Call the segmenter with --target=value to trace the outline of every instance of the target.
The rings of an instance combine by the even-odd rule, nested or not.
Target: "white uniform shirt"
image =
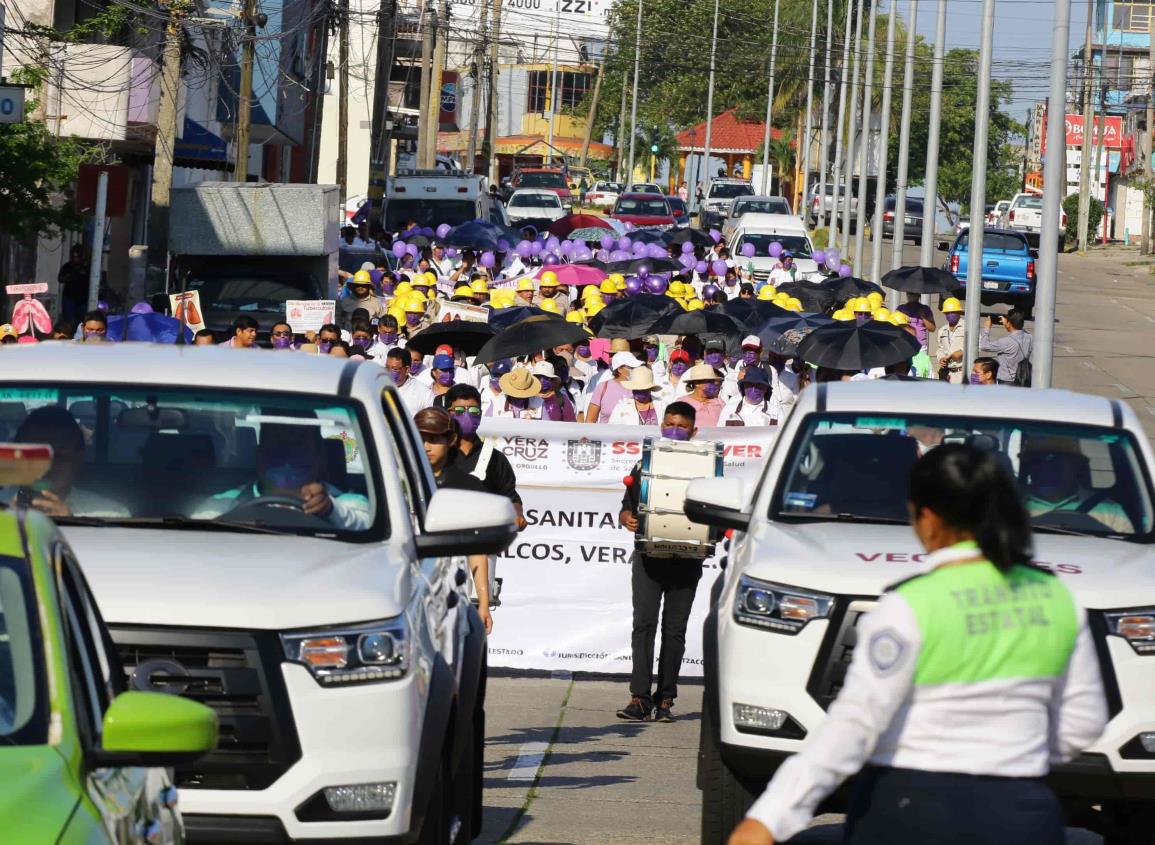
[[[430,388],[414,377],[409,377],[404,384],[398,387],[401,398],[411,416],[432,404],[433,397]]]

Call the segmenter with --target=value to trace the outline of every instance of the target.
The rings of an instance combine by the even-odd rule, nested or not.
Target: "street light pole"
[[[862,128],[863,139],[859,151],[859,192],[857,222],[855,238],[854,260],[860,275],[865,258],[864,253],[866,216],[868,189],[868,159],[871,125],[875,35],[877,18],[876,9],[872,3],[869,13],[870,16],[866,49],[866,63],[864,75],[864,86]],[[880,225],[882,221],[875,221],[875,225]]]
[[[770,146],[771,140],[775,73],[778,37],[778,27],[780,0],[775,0],[775,8],[770,59],[767,104],[765,123],[761,186],[760,191],[763,195],[768,194],[769,190]]]
[[[707,187],[710,181],[710,162],[712,134],[713,100],[715,82],[717,37],[719,10],[719,0],[715,0],[708,83],[706,132],[705,136],[703,160]],[[699,222],[701,219],[701,209],[699,209]]]
[[[829,112],[831,93],[831,41],[833,33],[833,0],[827,0],[827,25],[824,56],[824,77],[822,99],[822,111],[820,135],[818,186],[817,194],[819,205],[819,210],[824,212],[828,154]],[[828,230],[827,235],[827,242],[831,243]],[[816,216],[816,225],[818,225],[818,216]]]
[[[850,60],[849,49],[850,49],[853,3],[847,0],[846,5],[846,15],[840,77],[838,110],[836,124],[836,143],[835,156],[832,174],[832,200],[829,218],[831,236],[827,241],[832,245],[836,244],[835,234],[844,234],[845,229],[840,233],[840,220],[839,215],[844,199],[848,207],[849,198],[842,189],[843,134],[845,128],[847,97],[848,71]],[[826,213],[825,204],[821,210]]]
[[[884,223],[890,123],[892,98],[892,86],[897,15],[896,0],[891,0],[888,18],[886,56],[884,70],[877,172],[871,274],[870,279],[877,284],[881,278]],[[899,228],[904,222],[901,218],[896,217],[893,223],[893,239],[901,244],[903,231]],[[897,291],[890,296],[892,307],[897,307]]]
[[[800,205],[804,220],[806,212],[805,208],[808,189],[811,160],[813,113],[813,90],[814,84],[816,44],[818,13],[818,0],[812,0],[812,22],[810,36],[810,45],[809,68],[808,72],[804,140],[803,163]]]
[[[251,106],[253,86],[253,70],[255,50],[257,5],[256,0],[245,0],[242,12],[245,34],[245,40],[242,47],[236,141],[236,158],[234,170],[234,180],[242,183],[247,181],[251,120]]]
[[[859,103],[858,97],[862,26],[864,7],[863,0],[858,0],[857,5],[854,44],[851,96],[848,105],[848,123],[845,183],[845,202],[843,210],[841,253],[849,258],[851,221],[854,194],[853,187],[855,152],[855,144]]]
[[[912,104],[914,61],[917,24],[918,0],[909,0],[909,16],[905,49],[905,60],[902,111],[896,182],[895,220],[905,220],[909,165],[910,128]],[[902,265],[902,252],[904,240],[893,238],[890,268],[895,269]]]
[[[1065,186],[1065,119],[1056,119],[1056,106],[1061,116],[1066,93],[1066,76],[1071,0],[1056,0],[1052,39],[1049,108],[1047,127],[1047,154],[1044,169],[1043,221],[1060,220],[1060,206]],[[1041,230],[1039,272],[1036,287],[1036,300],[1032,382],[1032,388],[1047,388],[1051,386],[1052,376],[1059,228],[1055,225],[1044,225]]]
[[[641,45],[641,35],[643,0],[637,0],[638,5],[637,16],[633,78],[629,150],[627,172],[624,179],[625,189],[629,191],[633,178],[635,157],[637,118],[637,106]]]
[[[982,280],[983,271],[984,213],[986,189],[986,173],[989,131],[990,93],[994,22],[994,0],[984,0],[980,47],[974,134],[972,178],[970,197],[970,215],[972,223],[969,229],[967,251],[969,255],[965,305],[966,329],[965,373],[969,374],[978,355]]]
[[[947,0],[938,0],[928,131],[924,188],[924,211],[920,266],[932,266],[936,232],[938,167],[940,135],[947,12]]]

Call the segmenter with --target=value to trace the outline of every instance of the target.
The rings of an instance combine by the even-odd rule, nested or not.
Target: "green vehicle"
[[[217,717],[209,708],[188,699],[157,692],[124,691],[124,672],[77,560],[52,521],[34,510],[0,507],[0,839],[5,845],[179,843],[185,838],[168,767],[195,759],[215,747],[217,735]],[[30,490],[51,463],[50,448],[0,445],[0,495],[5,505]]]

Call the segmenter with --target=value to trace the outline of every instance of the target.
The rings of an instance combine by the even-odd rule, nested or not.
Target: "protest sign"
[[[318,331],[322,325],[334,322],[335,300],[287,300],[285,305],[286,311],[286,320],[295,334],[302,334],[309,331]]]

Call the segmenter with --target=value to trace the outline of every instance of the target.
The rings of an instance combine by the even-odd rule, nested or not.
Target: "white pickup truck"
[[[1134,412],[1125,402],[1061,391],[875,381],[816,384],[801,393],[768,458],[762,478],[753,486],[733,478],[699,479],[688,487],[686,513],[697,521],[734,530],[723,572],[713,586],[704,635],[705,692],[699,762],[699,786],[703,789],[702,843],[720,844],[783,760],[803,747],[841,688],[856,644],[856,626],[888,586],[923,571],[923,553],[908,523],[905,491],[910,468],[922,453],[944,443],[963,443],[997,452],[1024,487],[1036,534],[1036,563],[1061,577],[1088,612],[1102,670],[1110,720],[1104,734],[1082,756],[1052,769],[1051,780],[1072,825],[1097,830],[1119,845],[1149,845],[1155,825],[1155,496],[1152,485],[1153,452]],[[1064,480],[1075,492],[1054,489],[1054,478],[1042,474],[1057,457],[1071,470]],[[827,807],[840,807],[837,795]]]
[[[1040,194],[1020,193],[1014,196],[1004,214],[1004,227],[1026,233],[1031,246],[1037,249],[1043,225],[1043,198]],[[1067,215],[1065,211],[1060,210],[1060,251],[1062,247],[1063,237],[1062,232],[1067,224]]]

